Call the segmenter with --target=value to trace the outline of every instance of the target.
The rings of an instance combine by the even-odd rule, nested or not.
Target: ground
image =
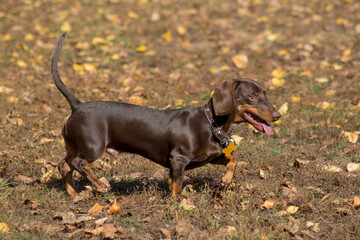
[[[360,239],[360,203],[359,164],[360,102],[360,4],[357,0],[309,1],[283,0],[194,1],[158,0],[61,1],[53,0],[6,0],[0,6],[0,222],[0,239],[240,239]],[[236,126],[234,133],[238,139],[238,150],[233,154],[238,162],[233,184],[226,189],[219,188],[224,167],[209,165],[187,172],[181,198],[171,198],[167,185],[167,170],[144,158],[130,154],[115,156],[105,155],[92,166],[97,175],[108,180],[113,189],[107,194],[92,193],[84,179],[76,175],[76,183],[83,193],[74,199],[67,194],[56,167],[65,154],[61,132],[62,123],[71,110],[55,86],[50,73],[50,60],[61,32],[68,32],[60,60],[59,69],[62,78],[77,97],[83,101],[106,100],[129,102],[160,109],[200,106],[206,103],[217,84],[224,80],[239,77],[252,78],[262,83],[268,90],[268,98],[283,114],[282,120],[272,124],[275,133],[272,137],[256,132],[246,124]]]

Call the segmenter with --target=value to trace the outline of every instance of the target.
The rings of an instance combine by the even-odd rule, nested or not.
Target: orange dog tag
[[[223,151],[222,151],[225,155],[226,158],[229,158],[232,152],[236,150],[237,149],[237,145],[236,147],[233,142],[230,142],[228,147],[223,149]]]

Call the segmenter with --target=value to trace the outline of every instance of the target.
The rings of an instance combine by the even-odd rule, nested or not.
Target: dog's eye
[[[250,101],[257,101],[257,97],[254,95],[249,95],[248,98]]]

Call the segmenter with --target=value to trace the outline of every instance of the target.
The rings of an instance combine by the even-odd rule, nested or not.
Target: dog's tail
[[[51,71],[53,79],[55,84],[59,90],[70,104],[72,110],[73,110],[81,103],[72,93],[65,85],[62,81],[58,72],[58,62],[63,43],[66,35],[66,31],[61,37],[59,41],[52,59],[51,66]]]

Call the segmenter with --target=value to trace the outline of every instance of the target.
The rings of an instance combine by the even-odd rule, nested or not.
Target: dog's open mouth
[[[259,131],[261,132],[265,132],[268,136],[272,135],[273,133],[272,129],[269,123],[268,123],[262,119],[255,115],[250,112],[244,112],[243,114],[248,121]]]

